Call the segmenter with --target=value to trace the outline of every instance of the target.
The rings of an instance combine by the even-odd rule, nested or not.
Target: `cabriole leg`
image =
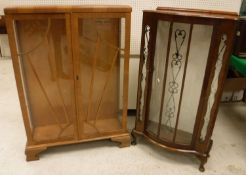
[[[131,133],[132,139],[131,144],[134,145],[138,144],[137,143],[137,138],[136,138],[134,130],[133,129]]]
[[[204,172],[205,170],[204,165],[205,165],[207,161],[207,157],[205,156],[206,157],[202,156],[199,156],[200,162],[201,160],[200,167],[199,168],[200,172]]]

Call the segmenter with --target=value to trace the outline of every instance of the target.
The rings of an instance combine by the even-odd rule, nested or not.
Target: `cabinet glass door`
[[[31,124],[33,141],[36,142],[48,142],[60,140],[73,139],[75,136],[75,121],[76,113],[75,109],[73,67],[70,40],[70,35],[68,26],[70,25],[69,16],[61,15],[43,15],[35,14],[33,15],[19,15],[14,17],[14,25],[17,49],[25,92],[25,97],[29,112],[28,116]]]
[[[122,130],[122,94],[123,78],[124,60],[121,54],[125,50],[121,47],[124,47],[124,40],[121,40],[121,37],[124,38],[123,32],[124,26],[124,21],[120,18],[114,17],[110,14],[73,14],[73,23],[74,31],[73,36],[75,45],[74,46],[75,60],[76,58],[77,81],[78,105],[79,127],[80,137],[84,138],[105,135]]]
[[[150,24],[146,24],[145,29],[148,28],[144,34],[148,33],[153,44],[155,44],[153,55],[153,61],[154,62],[146,60],[146,62],[150,62],[152,71],[150,75],[149,84],[145,85],[152,91],[149,94],[149,102],[147,117],[148,121],[145,127],[146,132],[152,136],[162,141],[182,145],[191,145],[192,141],[194,127],[196,122],[201,93],[208,59],[213,29],[213,25],[191,24],[189,23],[160,20],[153,22],[154,18]],[[157,25],[156,32],[154,30],[153,24]],[[146,46],[147,41],[144,46],[150,48],[154,48],[151,46]],[[151,60],[152,58],[146,56],[146,58]]]

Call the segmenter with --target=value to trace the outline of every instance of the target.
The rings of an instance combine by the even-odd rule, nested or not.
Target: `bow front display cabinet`
[[[211,11],[184,9],[162,8],[157,8],[157,11],[144,11],[143,16],[142,36],[138,88],[137,114],[136,125],[132,135],[140,134],[155,144],[173,151],[195,154],[201,161],[200,170],[204,172],[204,164],[206,163],[212,144],[211,137],[215,122],[222,91],[222,86],[225,80],[228,61],[231,51],[237,17],[237,14]]]
[[[45,7],[29,7],[7,8],[5,10],[6,20],[17,87],[26,131],[27,139],[26,152],[27,160],[34,160],[39,158],[39,153],[50,147],[60,145],[70,144],[103,139],[110,139],[113,141],[119,142],[121,147],[129,146],[130,142],[130,136],[127,130],[126,122],[127,118],[128,77],[130,40],[130,23],[131,7],[127,6],[54,6]]]

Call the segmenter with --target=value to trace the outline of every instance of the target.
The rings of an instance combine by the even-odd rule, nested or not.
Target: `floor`
[[[26,162],[25,159],[24,150],[26,141],[15,83],[11,61],[8,59],[0,59],[0,139],[0,175],[42,175],[46,174],[73,175],[82,174],[111,175],[164,175],[182,175],[201,174],[198,170],[199,162],[195,157],[168,152],[147,142],[143,139],[140,139],[137,145],[121,149],[117,147],[115,143],[108,141],[100,141],[60,147],[50,149],[40,156],[40,161]],[[240,103],[224,104],[220,106],[218,118],[213,135],[214,145],[211,152],[211,156],[205,167],[206,171],[202,174],[237,175],[246,175],[246,104]],[[129,127],[131,128],[134,123],[134,117],[129,117]]]

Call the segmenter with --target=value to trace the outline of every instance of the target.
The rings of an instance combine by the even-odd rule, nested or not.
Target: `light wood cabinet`
[[[38,154],[49,147],[60,145],[69,144],[102,139],[110,139],[120,143],[122,147],[129,146],[130,138],[126,125],[127,119],[128,81],[130,34],[130,18],[131,8],[127,6],[88,6],[44,7],[13,8],[9,8],[5,9],[7,29],[8,31],[18,92],[27,136],[26,155],[28,160],[34,160],[39,158]],[[122,70],[124,77],[119,77]],[[120,66],[121,59],[124,65]],[[119,98],[121,93],[124,98]],[[123,99],[121,103],[119,99]]]

